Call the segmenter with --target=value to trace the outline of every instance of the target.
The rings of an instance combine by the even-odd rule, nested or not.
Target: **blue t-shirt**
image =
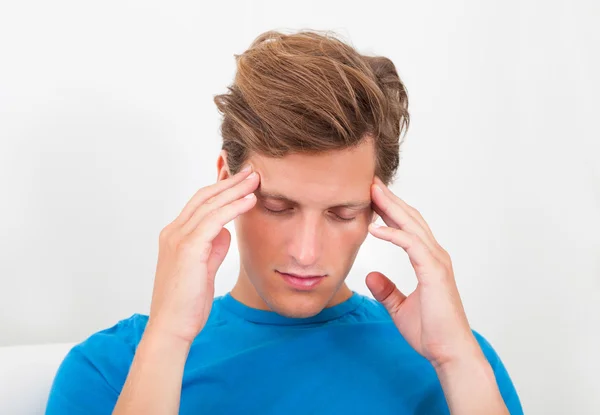
[[[405,341],[382,305],[369,297],[354,292],[351,298],[312,317],[300,319],[288,318],[273,312],[251,308],[233,298],[230,293],[215,298],[207,324],[193,342],[186,362],[182,383],[180,414],[303,414],[412,414],[450,414],[434,367]],[[51,388],[46,415],[86,414],[111,414],[124,383],[148,319],[146,315],[135,314],[110,328],[96,333],[71,349],[60,366]],[[523,414],[517,393],[502,362],[489,343],[479,333],[473,332],[493,369],[502,395],[512,415]]]

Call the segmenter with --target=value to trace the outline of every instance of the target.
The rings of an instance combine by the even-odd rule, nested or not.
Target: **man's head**
[[[402,130],[408,128],[409,121],[407,93],[392,62],[388,58],[364,56],[334,37],[312,31],[287,35],[276,32],[268,32],[259,36],[243,55],[237,55],[237,73],[228,93],[214,97],[222,116],[223,150],[218,160],[219,180],[239,172],[243,165],[251,164],[260,176],[256,207],[234,220],[241,262],[240,274],[231,295],[250,306],[273,311],[292,317],[309,317],[348,298],[351,293],[344,281],[367,234],[367,226],[374,217],[370,202],[370,186],[375,175],[389,184],[398,166]],[[286,273],[305,275],[326,275],[317,286],[309,290],[297,290],[282,276]]]

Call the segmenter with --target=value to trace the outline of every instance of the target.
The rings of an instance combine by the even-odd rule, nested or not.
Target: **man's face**
[[[247,161],[260,176],[260,185],[256,191],[257,201],[255,207],[237,218],[235,224],[241,264],[238,281],[231,292],[233,297],[251,307],[273,311],[289,317],[308,317],[319,313],[323,308],[335,305],[349,298],[351,292],[344,281],[368,232],[367,228],[373,217],[370,195],[375,169],[375,156],[372,140],[365,140],[358,147],[313,155],[293,154],[277,159],[254,154]],[[325,275],[315,287],[301,290],[289,283],[282,274]]]

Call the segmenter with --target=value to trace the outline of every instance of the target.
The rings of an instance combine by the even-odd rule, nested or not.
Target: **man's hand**
[[[380,216],[387,226],[379,226],[373,222],[369,226],[369,230],[375,237],[391,242],[405,250],[415,271],[418,283],[414,292],[407,296],[400,291],[391,280],[379,272],[370,272],[365,282],[375,298],[385,306],[400,332],[410,345],[433,365],[439,377],[452,414],[506,414],[507,412],[490,367],[469,325],[456,284],[450,256],[436,241],[429,227],[419,212],[395,195],[377,176],[370,191],[375,212]]]
[[[415,350],[426,358],[435,366],[440,366],[451,361],[480,354],[477,342],[471,331],[456,285],[450,256],[437,242],[427,224],[418,211],[393,194],[377,177],[372,187],[372,199],[375,211],[388,226],[382,226],[372,223],[369,230],[375,237],[391,242],[405,250],[415,271],[418,282],[417,287],[407,298],[390,279],[378,272],[372,272],[367,276],[366,283],[376,299],[385,306],[401,333]]]
[[[149,329],[191,343],[205,325],[211,309],[214,295],[214,278],[228,251],[231,239],[230,233],[224,226],[241,214],[251,209],[256,203],[255,191],[259,183],[258,173],[249,174],[250,169],[211,185],[200,189],[187,204],[176,219],[162,230],[159,239],[159,253],[148,325]]]
[[[213,304],[215,275],[229,249],[231,236],[225,225],[254,206],[256,202],[255,191],[259,183],[258,173],[250,175],[250,170],[243,171],[234,176],[200,189],[190,200],[176,219],[161,231],[159,239],[159,252],[149,319],[137,349],[123,388],[113,411],[114,415],[142,414],[149,415],[177,414],[179,410],[183,373],[189,350],[194,339],[204,327],[208,319]]]

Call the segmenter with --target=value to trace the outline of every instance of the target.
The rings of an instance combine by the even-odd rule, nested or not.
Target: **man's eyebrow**
[[[300,203],[280,193],[262,190],[260,187],[255,191],[256,197],[263,199],[272,199],[284,202],[291,205],[296,206],[300,206]],[[358,210],[370,207],[372,203],[371,200],[364,200],[366,201],[350,202],[346,202],[334,205],[328,208],[345,208]]]

